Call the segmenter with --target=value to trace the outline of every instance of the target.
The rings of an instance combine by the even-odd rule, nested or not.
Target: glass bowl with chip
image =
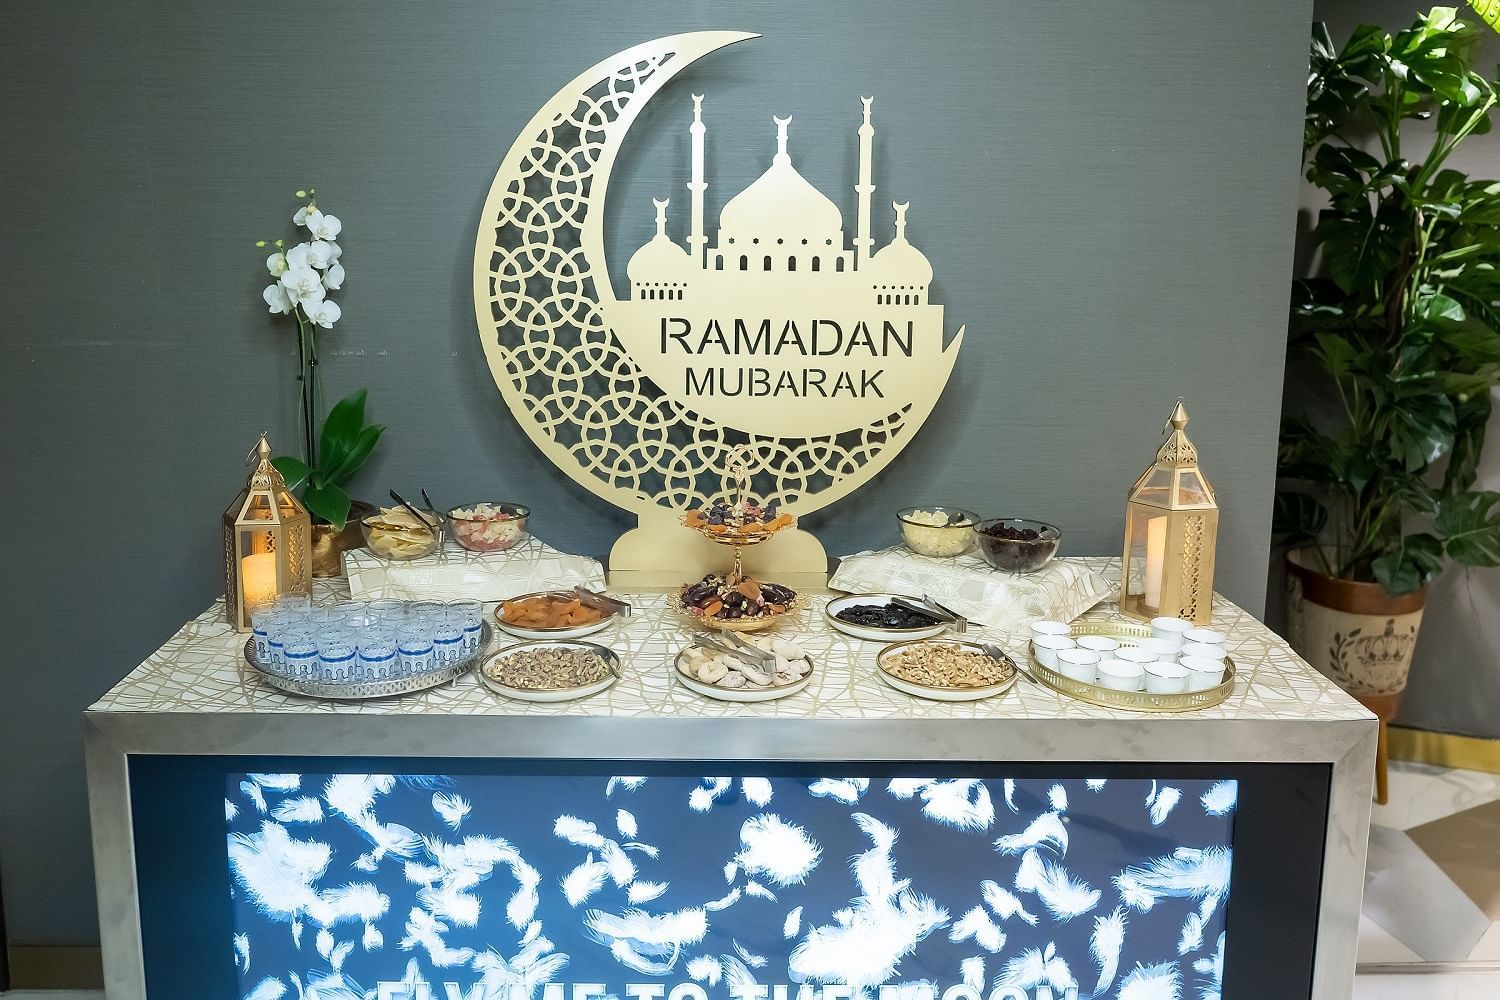
[[[977,514],[961,508],[945,505],[925,505],[901,509],[896,514],[904,544],[916,554],[930,557],[945,558],[961,555],[972,549],[975,543],[974,529],[981,519]]]
[[[360,525],[367,548],[378,557],[396,561],[412,560],[430,554],[439,548],[443,539],[444,521],[443,515],[430,509],[416,508],[421,520],[403,505],[380,510],[362,519]]]

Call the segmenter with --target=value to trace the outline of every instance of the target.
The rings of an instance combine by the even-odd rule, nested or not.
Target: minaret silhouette
[[[702,268],[706,267],[705,249],[707,241],[704,231],[704,193],[707,187],[705,179],[704,148],[706,128],[701,117],[701,106],[704,95],[692,95],[694,106],[694,119],[690,129],[692,137],[692,178],[687,186],[691,193],[691,230],[687,241],[695,267]]]
[[[859,142],[859,180],[855,187],[858,197],[857,235],[854,241],[855,249],[854,265],[857,270],[868,261],[873,251],[873,240],[871,236],[871,198],[875,188],[872,182],[873,137],[874,131],[871,121],[871,107],[874,97],[862,97],[863,111],[863,123],[858,130]]]

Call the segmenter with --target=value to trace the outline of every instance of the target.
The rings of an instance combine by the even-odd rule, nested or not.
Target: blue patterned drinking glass
[[[398,632],[398,655],[401,674],[405,676],[414,676],[430,672],[434,669],[434,647],[430,627],[409,623]]]
[[[311,606],[311,598],[307,595],[290,594],[277,597],[273,603],[273,607],[294,611],[308,611]]]
[[[369,627],[360,635],[357,650],[357,659],[359,675],[364,682],[389,680],[396,676],[399,666],[395,629],[380,627]]]
[[[465,658],[464,647],[464,632],[462,627],[450,621],[440,619],[432,628],[432,636],[435,668],[440,669],[458,664]]]
[[[279,635],[282,627],[282,612],[270,604],[251,611],[251,620],[255,662],[262,667],[269,667],[271,663],[269,645],[269,636],[273,630]]]
[[[464,652],[466,656],[473,656],[479,652],[482,633],[482,623],[483,607],[481,602],[473,600],[457,600],[447,604],[445,613],[447,620],[463,629],[464,633]]]
[[[290,631],[283,636],[284,676],[294,681],[309,682],[317,680],[319,673],[319,648],[315,632],[304,629]]]
[[[321,630],[316,637],[318,647],[319,679],[326,682],[348,682],[353,680],[356,666],[356,643],[353,635],[347,628],[336,626]]]

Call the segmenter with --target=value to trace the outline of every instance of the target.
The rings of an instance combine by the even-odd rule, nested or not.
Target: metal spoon
[[[1022,676],[1037,684],[1041,683],[1027,670],[1023,668],[1004,650],[996,644],[986,642],[980,644],[985,654],[1005,664]]]

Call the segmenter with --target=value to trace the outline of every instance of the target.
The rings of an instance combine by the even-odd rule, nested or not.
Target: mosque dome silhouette
[[[692,134],[691,228],[686,250],[667,236],[666,200],[652,199],[657,211],[655,236],[635,252],[626,268],[633,300],[682,300],[727,301],[741,295],[774,294],[764,283],[810,287],[811,283],[839,284],[874,305],[922,307],[934,273],[929,260],[906,239],[907,203],[892,204],[897,214],[895,238],[876,254],[870,232],[873,144],[870,98],[863,98],[863,123],[859,129],[858,230],[851,248],[845,239],[842,210],[795,168],[788,150],[790,117],[774,117],[778,148],[767,171],[722,206],[716,243],[710,247],[703,227],[705,181],[703,176],[705,127],[701,115],[701,97],[695,95]]]

